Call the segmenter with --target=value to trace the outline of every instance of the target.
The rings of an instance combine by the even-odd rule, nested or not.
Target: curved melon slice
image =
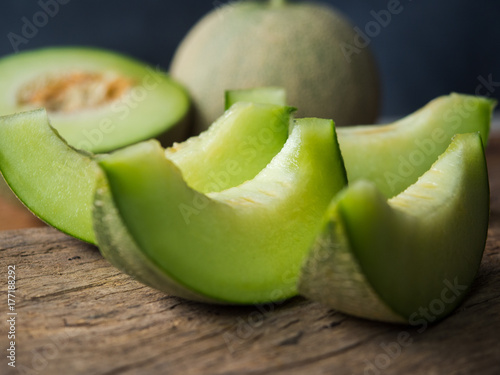
[[[42,48],[41,49],[20,53],[0,59],[0,70],[2,74],[2,89],[0,93],[0,115],[7,115],[43,107],[47,109],[53,126],[69,144],[76,148],[94,152],[106,152],[153,137],[160,137],[170,144],[174,140],[184,139],[187,135],[187,122],[176,127],[187,115],[190,105],[189,97],[184,89],[167,75],[141,62],[119,54],[103,50],[78,47]]]
[[[487,142],[492,113],[496,101],[481,97],[456,94],[452,94],[435,99],[414,113],[398,121],[388,125],[376,125],[343,127],[338,129],[338,137],[348,176],[349,184],[361,179],[373,181],[384,196],[388,198],[393,197],[415,182],[434,162],[446,149],[453,135],[462,133],[475,132],[479,130],[484,146]]]
[[[350,183],[363,179],[373,181],[383,194],[388,198],[396,195],[415,182],[445,150],[454,134],[480,131],[483,144],[487,143],[492,113],[497,101],[487,98],[453,93],[435,99],[414,113],[396,122],[385,125],[369,125],[341,127],[337,130],[340,147]],[[226,101],[230,104],[253,96],[261,92],[266,96],[284,97],[279,88],[266,88],[229,91],[226,95]]]
[[[320,227],[322,217],[332,198],[346,183],[345,172],[336,139],[333,122],[319,119],[303,119],[297,121],[290,136],[281,152],[254,179],[239,186],[221,192],[204,195],[190,188],[175,165],[164,156],[164,152],[157,143],[151,142],[135,145],[102,158],[99,163],[106,175],[120,217],[113,221],[114,207],[106,197],[106,183],[97,189],[94,220],[99,246],[111,261],[118,259],[115,265],[148,283],[168,292],[194,299],[233,303],[259,303],[283,299],[296,294],[296,280],[303,260]],[[146,268],[137,271],[136,261],[145,258],[149,261],[140,264]],[[132,240],[123,240],[123,232],[129,232]],[[122,219],[127,229],[120,228]],[[140,277],[151,274],[157,275],[153,277]]]
[[[489,190],[487,170],[481,139],[477,132],[455,136],[446,151],[418,181],[403,192],[387,201],[372,182],[359,181],[343,191],[329,209],[324,227],[304,265],[299,285],[300,294],[344,312],[361,317],[392,322],[404,322],[412,324],[422,324],[442,318],[451,312],[463,299],[477,272],[485,245],[489,215]]]
[[[38,110],[0,117],[0,169],[6,181],[21,201],[38,217],[56,228],[77,238],[93,243],[95,239],[92,227],[92,199],[98,167],[88,153],[74,149],[67,144],[50,125],[44,108]]]
[[[250,102],[238,102],[230,108],[206,131],[179,144],[165,150],[166,156],[176,164],[182,172],[185,180],[194,189],[204,193],[221,191],[240,184],[255,177],[272,159],[282,148],[287,139],[292,120],[291,113],[296,109],[279,105],[265,104],[257,104]],[[267,97],[253,96],[260,102],[265,102]]]
[[[91,213],[98,168],[88,153],[78,151],[67,144],[50,125],[45,110],[41,109],[0,118],[0,170],[11,188],[22,202],[36,215],[47,223],[68,234],[95,244]],[[241,173],[232,175],[226,185],[253,178],[276,155],[286,139],[290,118],[290,108],[270,105],[239,104],[230,110],[209,136],[201,134],[198,140],[192,139],[185,145],[175,146],[183,150],[184,156],[176,158],[182,171],[186,172],[188,183],[194,185],[209,188],[213,186],[212,176],[222,176],[226,173],[235,172],[234,168],[228,171],[225,163],[218,163],[222,160],[232,160],[241,167]],[[258,129],[269,129],[269,147],[261,149],[258,156],[248,159],[238,153],[241,149],[246,150],[240,132],[250,137],[254,131],[258,135]],[[214,142],[212,136],[219,136],[226,141],[224,147]],[[194,169],[193,162],[197,162],[204,159],[203,168]],[[187,173],[191,166],[196,173]],[[253,123],[257,120],[263,122]]]

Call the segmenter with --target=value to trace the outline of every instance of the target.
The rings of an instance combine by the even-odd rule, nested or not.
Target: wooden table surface
[[[144,286],[110,266],[101,256],[96,248],[73,239],[50,228],[23,229],[0,232],[1,302],[0,346],[2,353],[0,363],[0,374],[142,374],[280,374],[500,374],[500,137],[493,137],[488,148],[488,157],[492,194],[489,236],[481,267],[472,289],[465,301],[451,316],[439,323],[428,327],[383,324],[350,317],[299,297],[280,304],[245,307],[229,307],[200,304],[173,297]],[[9,347],[7,313],[7,265],[16,266],[15,330],[16,368],[9,367],[6,355]],[[1,206],[2,222],[12,223],[14,214],[10,209],[5,222],[5,207]],[[27,218],[20,226],[32,226]]]

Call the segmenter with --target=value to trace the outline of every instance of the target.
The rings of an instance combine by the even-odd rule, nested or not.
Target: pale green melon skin
[[[210,12],[191,30],[179,47],[174,57],[170,71],[171,75],[186,86],[192,97],[195,108],[195,127],[198,132],[205,129],[224,111],[223,97],[225,90],[269,86],[280,86],[286,89],[289,105],[299,108],[296,117],[316,117],[333,119],[337,126],[375,122],[379,106],[379,81],[377,68],[369,48],[362,49],[360,53],[351,55],[350,63],[341,50],[344,42],[353,46],[355,34],[353,28],[345,18],[329,6],[313,3],[289,3],[273,7],[266,2],[243,2],[227,4]]]

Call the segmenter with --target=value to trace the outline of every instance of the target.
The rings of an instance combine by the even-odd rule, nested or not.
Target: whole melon
[[[224,110],[224,91],[228,89],[242,89],[266,86],[280,86],[286,88],[288,104],[298,108],[297,117],[316,117],[333,119],[337,125],[368,124],[376,121],[379,105],[379,79],[376,64],[369,49],[356,47],[355,40],[356,34],[351,24],[335,9],[325,4],[274,0],[268,1],[242,1],[230,2],[216,8],[205,16],[193,27],[177,49],[170,68],[171,75],[186,86],[192,97],[195,107],[195,130],[199,132],[207,128]]]

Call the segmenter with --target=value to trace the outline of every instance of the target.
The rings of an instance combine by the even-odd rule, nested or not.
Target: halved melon
[[[164,73],[144,63],[120,54],[104,50],[80,47],[55,47],[23,52],[0,59],[0,71],[2,78],[2,89],[0,93],[0,115],[7,115],[46,107],[52,125],[71,146],[93,152],[107,152],[124,146],[155,137],[162,138],[166,147],[174,141],[183,140],[188,134],[188,122],[181,122],[188,114],[190,103],[186,90],[179,84]]]

